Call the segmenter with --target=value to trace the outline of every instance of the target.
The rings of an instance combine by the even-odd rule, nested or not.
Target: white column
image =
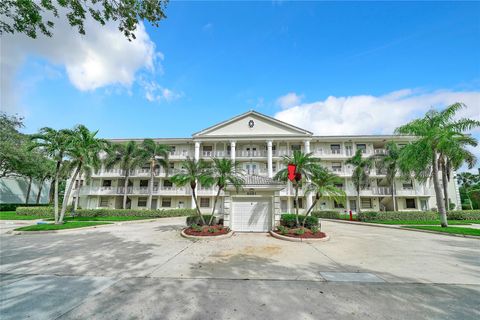
[[[270,140],[268,141],[267,142],[267,154],[268,160],[267,164],[268,168],[268,177],[272,178],[273,177],[273,173],[272,156],[272,141]]]
[[[304,153],[310,153],[310,142],[309,140],[305,140],[304,143]]]
[[[309,193],[305,193],[304,196],[306,199],[306,210],[304,211],[308,210],[313,203],[311,194]],[[310,153],[310,142],[309,140],[305,140],[304,143],[304,153]]]
[[[231,158],[232,162],[235,162],[236,150],[236,141],[232,141],[230,142],[230,146]]]
[[[200,159],[200,145],[201,143],[197,141],[196,143],[195,141],[195,147],[194,160],[197,161]]]

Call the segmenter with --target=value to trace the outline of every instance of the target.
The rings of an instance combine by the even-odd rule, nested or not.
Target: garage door
[[[232,213],[232,228],[234,231],[247,232],[266,232],[270,230],[271,222],[271,198],[238,198],[233,200]]]

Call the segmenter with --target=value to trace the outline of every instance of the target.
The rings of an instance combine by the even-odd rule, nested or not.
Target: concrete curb
[[[101,224],[93,226],[88,226],[84,227],[67,229],[59,230],[55,230],[35,231],[18,231],[12,230],[5,233],[15,235],[36,234],[43,234],[60,233],[64,233],[94,229],[103,227],[114,226],[117,224],[113,223],[109,223],[107,224]]]
[[[327,235],[326,237],[322,238],[310,238],[306,239],[290,237],[281,235],[273,231],[271,231],[269,232],[272,237],[282,240],[293,242],[322,242],[327,241],[331,238]]]
[[[479,236],[466,235],[458,234],[454,234],[429,230],[425,230],[410,228],[406,228],[405,225],[390,225],[370,223],[365,222],[349,221],[345,220],[327,219],[320,219],[326,221],[340,223],[350,224],[355,225],[376,227],[394,229],[404,231],[410,231],[428,233],[442,235],[457,237],[464,238],[475,239],[480,240]]]
[[[219,240],[229,238],[233,236],[234,233],[235,232],[231,231],[228,233],[223,235],[213,236],[195,236],[186,234],[183,229],[181,232],[181,236],[185,238],[199,240]]]

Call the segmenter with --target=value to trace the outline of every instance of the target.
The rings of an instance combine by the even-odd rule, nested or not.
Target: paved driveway
[[[170,218],[148,223],[126,223],[93,230],[75,231],[59,234],[25,235],[15,236],[4,234],[0,237],[1,306],[1,319],[22,319],[28,317],[39,319],[306,319],[334,318],[357,319],[480,319],[480,241],[418,232],[324,222],[322,229],[332,237],[330,241],[311,244],[280,241],[264,234],[238,234],[229,239],[214,241],[191,241],[178,236],[184,219]]]

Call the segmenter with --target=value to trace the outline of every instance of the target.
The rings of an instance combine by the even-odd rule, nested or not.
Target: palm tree
[[[391,141],[385,145],[386,154],[374,155],[375,161],[375,166],[380,170],[386,169],[386,178],[387,182],[390,186],[390,190],[392,199],[393,206],[393,210],[397,212],[397,205],[395,197],[395,178],[399,170],[399,166],[400,150],[398,146],[395,142]]]
[[[480,186],[480,174],[475,174],[468,172],[462,172],[457,175],[457,182],[459,183],[460,187],[460,194],[465,196],[468,201],[468,205],[470,206],[470,210],[474,209],[472,200],[471,199],[470,195],[470,191],[478,186]]]
[[[337,187],[336,188],[336,184],[342,181],[336,174],[332,173],[322,166],[313,171],[313,175],[312,175],[308,184],[307,190],[315,193],[315,199],[305,215],[302,222],[302,226],[304,228],[307,217],[316,205],[319,199],[323,197],[328,197],[339,203],[345,203],[346,199],[346,195],[345,191]]]
[[[70,164],[74,171],[71,181],[65,193],[58,223],[63,223],[63,219],[67,208],[67,203],[73,186],[79,174],[88,168],[97,169],[100,167],[101,162],[100,157],[100,153],[108,150],[109,145],[108,141],[96,137],[98,131],[91,131],[83,125],[78,125],[74,130],[67,148],[66,153],[70,160]]]
[[[320,159],[313,157],[313,153],[304,153],[295,149],[292,156],[283,156],[283,161],[285,168],[277,172],[278,173],[274,176],[274,180],[285,182],[288,182],[288,165],[292,164],[296,166],[296,172],[295,170],[296,177],[292,183],[295,191],[295,204],[296,222],[296,226],[300,225],[299,221],[298,194],[299,188],[302,184],[302,182],[309,180],[315,170],[318,169]]]
[[[345,163],[353,166],[352,181],[355,187],[357,194],[357,213],[361,212],[360,194],[360,190],[368,186],[369,182],[369,177],[370,171],[373,165],[373,158],[367,157],[362,157],[362,150],[358,149],[353,157],[349,158]]]
[[[215,210],[221,191],[229,184],[233,185],[237,191],[243,186],[245,182],[243,178],[243,174],[238,162],[233,162],[232,160],[224,158],[221,159],[217,158],[213,158],[213,165],[210,170],[207,171],[207,175],[206,180],[208,180],[207,184],[212,184],[216,185],[217,189],[217,193],[215,197],[212,212],[212,214],[208,223],[210,225],[212,224],[214,217]]]
[[[179,172],[172,176],[170,180],[177,186],[183,187],[188,184],[191,188],[193,197],[198,215],[202,225],[206,224],[204,219],[201,213],[198,203],[196,193],[197,182],[199,182],[203,185],[207,186],[213,181],[208,171],[208,166],[206,162],[201,159],[197,161],[188,157],[187,159],[182,162],[182,167]]]
[[[416,119],[396,129],[395,132],[398,134],[415,136],[417,139],[403,148],[400,161],[404,171],[413,173],[417,179],[426,181],[427,179],[432,178],[442,227],[448,227],[444,197],[439,179],[439,158],[446,147],[451,141],[451,137],[453,133],[459,134],[472,129],[480,125],[479,121],[467,119],[454,120],[456,113],[466,105],[460,103],[455,103],[441,111],[431,110],[422,118]]]
[[[153,195],[153,190],[155,171],[155,167],[158,165],[164,168],[168,175],[168,158],[170,147],[166,145],[162,144],[156,143],[151,139],[145,139],[143,142],[142,147],[149,158],[148,160],[150,164],[150,175],[149,190],[149,194],[147,202],[147,208],[151,208],[152,199]]]
[[[73,134],[72,130],[62,129],[64,130],[57,130],[47,127],[45,127],[40,129],[39,133],[34,134],[30,137],[34,144],[33,148],[40,148],[56,162],[54,181],[54,213],[55,223],[58,223],[59,219],[59,184],[61,168],[63,162],[65,158],[65,153],[72,135]]]
[[[36,199],[36,204],[39,204],[43,186],[46,180],[54,179],[55,175],[55,161],[52,160],[45,157],[40,165],[39,176],[39,187]]]
[[[106,168],[110,169],[117,165],[118,165],[124,174],[123,202],[122,208],[126,210],[128,188],[128,184],[131,171],[144,164],[148,160],[148,156],[142,148],[134,141],[129,141],[124,144],[117,144],[113,145],[111,149],[107,152],[107,156],[105,160],[105,164]]]
[[[440,147],[441,151],[439,158],[439,162],[442,175],[442,182],[444,195],[444,199],[446,210],[450,211],[450,205],[448,191],[448,183],[451,178],[451,174],[453,170],[458,170],[465,162],[470,170],[476,165],[477,160],[475,155],[466,148],[469,146],[476,147],[478,143],[474,137],[460,132],[452,132],[444,139],[443,139]]]

